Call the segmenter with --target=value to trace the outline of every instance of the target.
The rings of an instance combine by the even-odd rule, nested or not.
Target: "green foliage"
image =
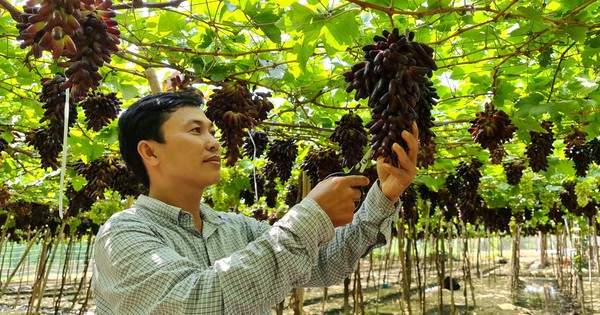
[[[107,199],[100,200],[94,204],[90,210],[81,216],[85,217],[89,219],[94,223],[98,224],[102,224],[113,214],[119,211],[129,208],[130,204],[121,201],[117,196],[113,196],[109,195]]]
[[[508,186],[501,166],[485,163],[480,192],[489,206],[533,207],[540,200],[544,212],[564,181],[576,179],[571,161],[565,159],[563,140],[571,125],[583,127],[589,140],[600,135],[600,93],[597,66],[600,60],[600,2],[590,0],[533,2],[500,0],[489,7],[485,4],[471,4],[468,10],[449,0],[427,0],[409,2],[376,0],[352,2],[232,0],[194,2],[174,8],[119,9],[117,18],[123,39],[109,66],[99,69],[103,77],[99,90],[106,93],[115,91],[125,107],[150,91],[144,69],[157,68],[160,83],[174,70],[190,75],[207,97],[218,82],[228,78],[248,80],[253,85],[271,90],[276,108],[259,128],[268,132],[270,138],[297,138],[300,154],[314,144],[334,146],[328,138],[340,117],[352,108],[367,122],[370,117],[365,100],[357,102],[344,90],[346,85],[341,74],[363,58],[362,45],[372,43],[372,36],[394,28],[415,30],[415,40],[430,44],[436,51],[435,58],[440,68],[432,78],[441,100],[433,110],[436,149],[436,163],[428,169],[420,170],[414,182],[423,183],[436,192],[459,163],[475,157],[488,162],[491,153],[478,146],[468,132],[469,122],[489,102],[507,113],[519,129],[513,139],[504,145],[507,155],[503,161],[525,160],[525,149],[530,140],[529,131],[543,132],[538,123],[542,118],[554,122],[555,146],[548,170],[536,174],[527,169],[520,186]],[[14,198],[57,204],[58,172],[40,168],[38,152],[25,141],[26,134],[37,127],[44,112],[38,99],[42,80],[60,70],[47,53],[37,60],[18,47],[16,23],[5,12],[0,17],[0,134],[9,144],[0,158],[2,169],[0,180],[9,186]],[[78,121],[69,134],[69,165],[79,160],[89,162],[103,155],[116,155],[118,151],[116,122],[97,132],[87,130],[80,110]],[[217,209],[226,211],[233,206],[240,206],[239,191],[244,188],[252,164],[262,165],[265,161],[243,161],[234,168],[224,168],[221,182],[205,192],[211,195]],[[587,177],[580,180],[577,189],[583,200],[600,200],[598,193],[599,166],[593,163]],[[101,201],[92,211],[95,222],[100,222],[122,206],[116,201]],[[66,178],[77,190],[86,183],[71,170]]]

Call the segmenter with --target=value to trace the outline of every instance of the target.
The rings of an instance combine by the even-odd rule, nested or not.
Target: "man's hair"
[[[149,95],[138,100],[123,112],[119,119],[118,126],[119,131],[118,136],[121,155],[127,166],[135,175],[140,182],[145,186],[149,188],[149,179],[147,171],[137,150],[138,143],[143,140],[153,140],[164,144],[164,138],[161,128],[164,123],[176,109],[183,107],[197,107],[201,108],[203,104],[203,100],[200,95],[193,93],[175,92],[177,93],[160,93]]]

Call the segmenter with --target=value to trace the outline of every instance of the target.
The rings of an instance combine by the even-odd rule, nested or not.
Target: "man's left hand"
[[[400,144],[394,143],[392,147],[397,156],[398,167],[394,167],[391,163],[385,163],[383,157],[377,158],[377,170],[380,183],[380,187],[385,196],[395,205],[402,193],[412,182],[417,171],[416,166],[417,166],[418,138],[418,129],[415,122],[412,126],[412,134],[407,131],[402,131],[402,137],[406,142],[408,146],[408,154]]]

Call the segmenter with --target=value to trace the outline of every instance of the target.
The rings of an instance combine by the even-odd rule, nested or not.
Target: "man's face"
[[[196,107],[187,106],[179,108],[170,115],[161,128],[163,135],[164,143],[155,143],[156,153],[160,160],[158,171],[161,179],[170,181],[176,186],[203,189],[219,181],[220,177],[220,143],[215,139],[212,122],[206,116],[203,111]]]

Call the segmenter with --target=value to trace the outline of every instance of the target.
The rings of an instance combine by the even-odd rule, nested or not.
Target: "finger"
[[[409,157],[403,147],[401,146],[397,143],[393,144],[393,148],[398,157],[398,161],[399,165],[409,173],[412,174],[413,172],[416,173],[415,167],[416,163],[416,156],[413,160],[412,153],[411,151],[411,157]],[[412,151],[416,151],[413,147]]]
[[[417,121],[413,121],[413,123],[411,127],[411,131],[414,138],[415,136],[415,139],[418,139],[419,138],[418,129],[416,122]]]
[[[413,121],[413,123],[411,127],[411,132],[413,136],[417,141],[417,150],[419,146],[420,148],[421,142],[419,136],[418,125],[417,127],[416,121]]]
[[[391,176],[398,178],[403,178],[405,175],[406,177],[406,172],[401,169],[390,164],[384,162],[382,165],[382,166],[390,175]]]
[[[408,133],[407,131],[403,131],[402,134],[403,139],[406,141],[408,148],[408,156],[410,160],[413,164],[416,164],[418,149],[419,143],[418,145],[417,138],[414,137],[414,133],[412,134]],[[413,127],[413,133],[415,129]]]
[[[360,201],[361,197],[362,197],[362,193],[360,189],[355,189],[357,188],[353,189],[353,201],[355,202]]]
[[[344,182],[346,184],[350,186],[351,187],[360,187],[365,186],[369,184],[369,180],[366,176],[358,175],[349,175],[351,176],[346,176],[341,178]]]

